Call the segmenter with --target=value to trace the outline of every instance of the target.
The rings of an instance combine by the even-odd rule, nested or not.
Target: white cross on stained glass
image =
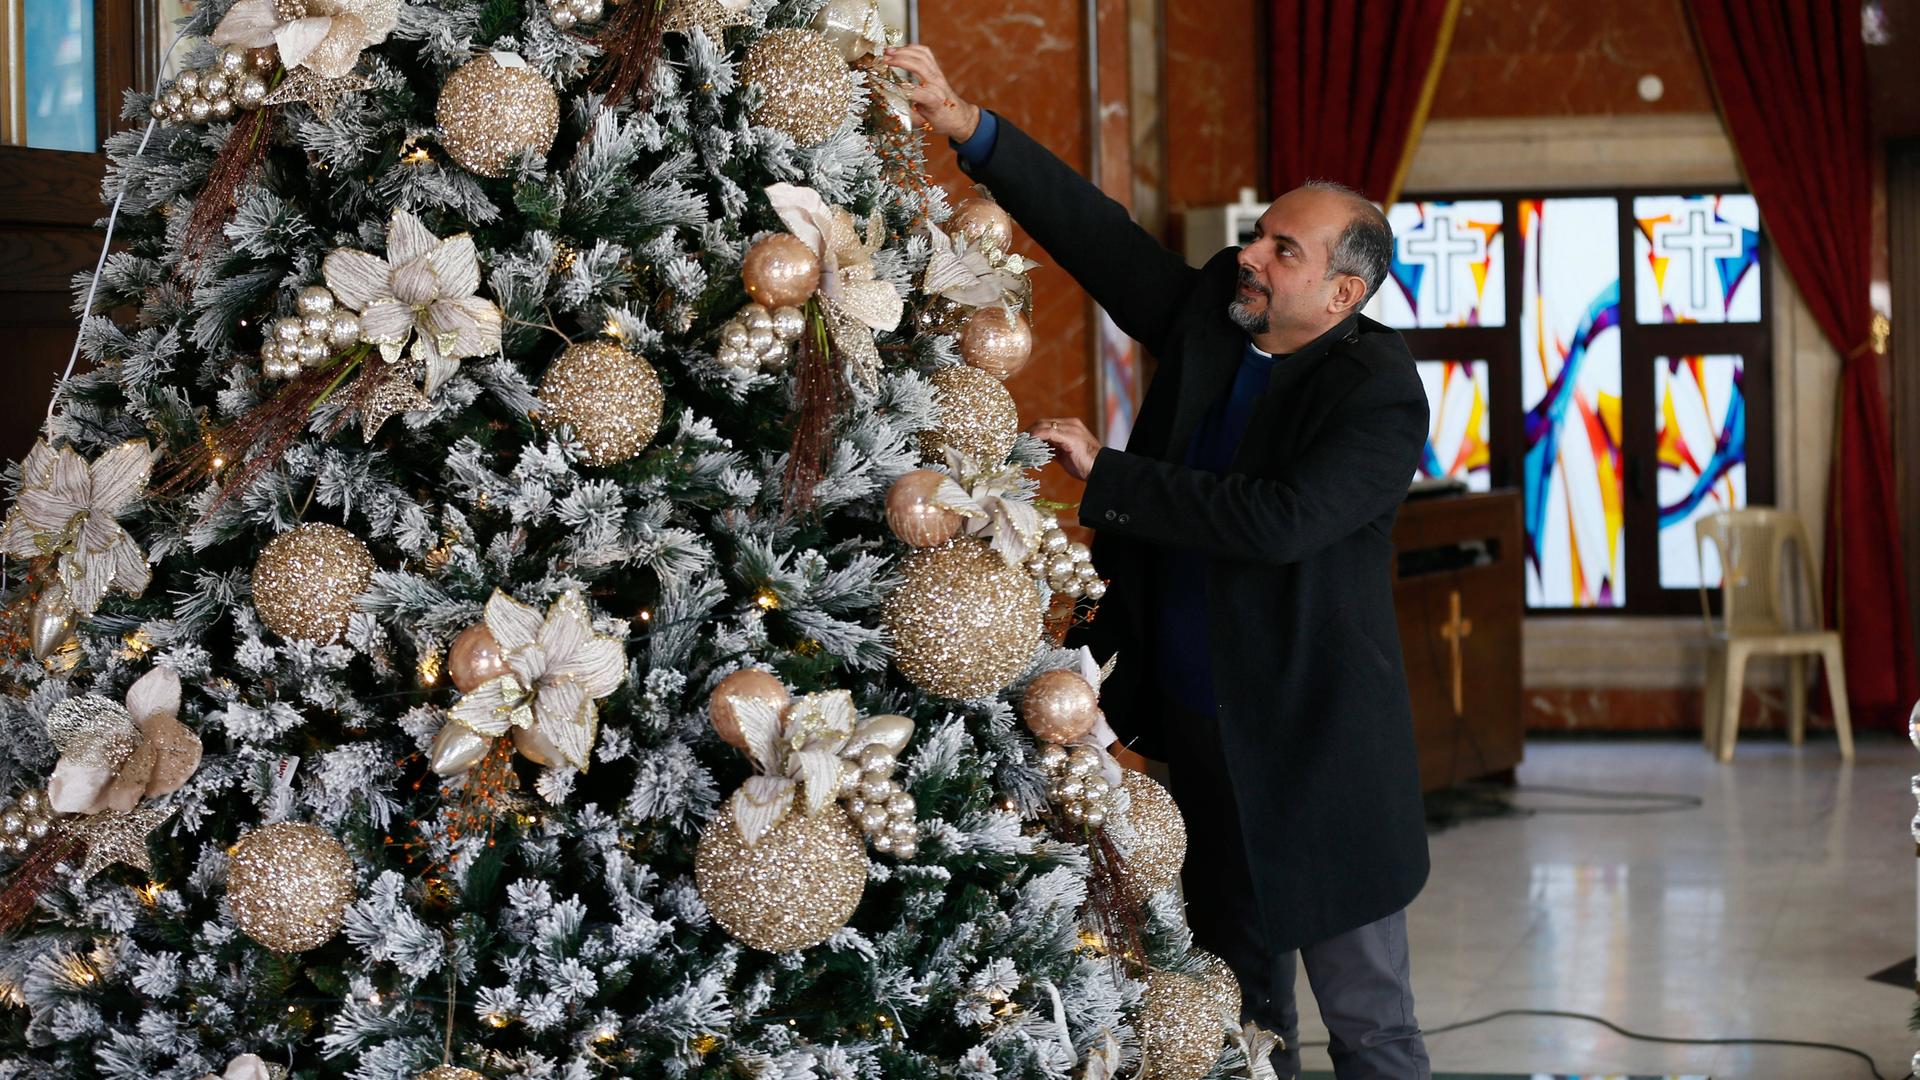
[[[1448,318],[1466,314],[1455,309],[1454,286],[1455,259],[1465,258],[1470,264],[1486,258],[1486,239],[1483,233],[1474,229],[1455,230],[1450,215],[1437,212],[1430,220],[1426,229],[1401,239],[1401,262],[1426,264],[1431,270],[1435,290],[1434,297],[1438,317]]]
[[[1692,207],[1687,209],[1685,225],[1673,222],[1654,227],[1653,246],[1656,255],[1671,258],[1682,253],[1688,258],[1691,311],[1700,311],[1708,307],[1708,275],[1712,265],[1712,257],[1736,257],[1743,251],[1739,227],[1710,220],[1707,207]]]

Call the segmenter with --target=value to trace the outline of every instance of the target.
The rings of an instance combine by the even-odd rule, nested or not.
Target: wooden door
[[[7,392],[0,395],[0,460],[19,459],[37,436],[54,382],[67,364],[79,325],[71,283],[75,274],[94,268],[103,235],[95,226],[107,214],[100,195],[106,160],[98,148],[108,133],[125,127],[118,114],[126,87],[151,83],[156,28],[150,13],[143,26],[132,0],[26,0],[7,6],[7,19],[0,31],[0,137],[0,197],[0,356]],[[91,18],[92,109],[68,110],[66,131],[90,127],[90,149],[44,149],[26,145],[48,110],[32,100],[28,63],[46,44],[33,38],[28,20],[49,10],[32,7],[45,2],[60,14]]]

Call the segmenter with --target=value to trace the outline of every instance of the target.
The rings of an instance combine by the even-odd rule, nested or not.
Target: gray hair
[[[1329,256],[1329,276],[1348,275],[1360,277],[1366,283],[1366,293],[1361,306],[1371,299],[1387,278],[1390,270],[1394,247],[1392,230],[1386,215],[1360,192],[1337,182],[1311,179],[1301,186],[1306,189],[1328,192],[1345,197],[1353,207],[1353,217],[1339,237]]]

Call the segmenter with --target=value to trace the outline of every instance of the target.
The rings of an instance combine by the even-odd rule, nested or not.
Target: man
[[[1404,910],[1426,881],[1428,862],[1410,710],[1391,597],[1391,527],[1424,445],[1429,413],[1415,366],[1399,335],[1358,313],[1386,276],[1393,238],[1384,216],[1356,192],[1315,184],[1284,194],[1261,216],[1254,240],[1193,270],[1130,220],[1125,210],[1006,120],[968,104],[953,91],[928,48],[889,49],[887,62],[918,77],[911,104],[924,127],[955,142],[962,165],[1160,363],[1125,452],[1103,447],[1079,418],[1043,419],[1033,427],[1070,474],[1087,482],[1079,520],[1097,531],[1094,561],[1112,584],[1086,640],[1099,656],[1122,655],[1101,699],[1109,718],[1134,748],[1166,761],[1190,837],[1184,887],[1195,938],[1236,970],[1250,1017],[1287,1038],[1282,1074],[1297,1072],[1294,956],[1300,954],[1331,1036],[1330,1050],[1339,1078],[1427,1078],[1430,1067],[1412,1008]]]

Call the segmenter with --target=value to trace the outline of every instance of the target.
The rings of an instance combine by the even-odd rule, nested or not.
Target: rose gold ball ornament
[[[884,603],[882,619],[895,645],[895,665],[911,682],[931,693],[960,700],[988,697],[1007,685],[1027,667],[1039,645],[1044,611],[1038,589],[1020,569],[1009,565],[983,541],[962,538],[942,546],[915,550],[900,563],[900,582]]]
[[[763,670],[747,668],[731,673],[715,686],[709,697],[709,713],[712,725],[723,741],[743,751],[746,746],[731,698],[759,700],[783,712],[792,700],[787,688],[777,677]]]
[[[1221,1055],[1230,1020],[1221,1011],[1216,990],[1204,979],[1176,972],[1156,971],[1148,974],[1139,1025],[1146,1068],[1145,1075],[1150,1080],[1200,1080],[1211,1071]],[[1237,1027],[1238,1015],[1230,1019]]]
[[[921,455],[928,460],[940,460],[948,446],[962,451],[984,468],[1003,464],[1018,435],[1018,409],[1011,394],[1000,380],[978,369],[962,364],[939,368],[929,378],[935,390],[937,417],[934,426],[919,433]]]
[[[441,143],[453,159],[469,171],[484,177],[500,178],[523,152],[532,151],[544,155],[551,147],[558,129],[559,107],[554,85],[515,54],[486,53],[456,70],[444,83],[436,108],[436,120],[441,130]]]
[[[855,94],[851,73],[837,46],[822,33],[804,29],[779,29],[768,33],[748,48],[739,68],[741,82],[762,87],[761,103],[752,110],[751,119],[755,124],[783,131],[802,147],[816,145],[835,133],[847,119]]]
[[[241,930],[262,945],[277,952],[292,953],[312,949],[330,940],[343,923],[346,909],[356,897],[353,861],[338,841],[319,827],[304,823],[282,822],[253,830],[236,845],[228,875],[227,889],[230,909]]]
[[[1080,674],[1066,670],[1052,670],[1037,676],[1028,685],[1021,701],[1021,714],[1028,727],[1039,738],[1054,743],[1069,743],[1091,731],[1098,716],[1098,693]]]
[[[746,291],[757,302],[767,309],[804,305],[819,287],[821,265],[818,257],[808,245],[790,233],[774,233],[753,244],[743,262],[741,274]]]
[[[569,426],[585,448],[584,461],[590,465],[609,465],[630,459],[644,450],[658,432],[664,405],[664,393],[654,368],[643,358],[610,341],[596,341],[570,345],[544,374],[540,390],[543,423]]]
[[[948,231],[971,239],[978,245],[992,246],[1003,252],[1009,249],[1012,239],[1012,219],[998,203],[990,199],[975,196],[963,199],[955,208],[948,225]]]
[[[752,846],[746,844],[736,827],[731,798],[705,827],[696,851],[696,885],[711,915],[729,934],[751,947],[776,954],[816,946],[846,924],[860,902],[870,863],[858,832],[840,807],[831,804],[810,815],[799,802]]]
[[[470,692],[482,684],[507,673],[509,669],[500,646],[485,623],[481,622],[468,627],[457,636],[449,649],[446,665],[449,677],[456,689],[463,693]]]
[[[1122,784],[1130,803],[1111,833],[1121,856],[1120,874],[1124,889],[1131,898],[1142,903],[1178,882],[1187,847],[1187,835],[1177,804],[1163,786],[1143,773],[1125,769]]]
[[[988,306],[980,309],[967,319],[961,335],[959,346],[963,360],[969,365],[1002,380],[1008,379],[1026,366],[1032,355],[1033,335],[1027,320],[1018,312],[998,306]]]
[[[329,524],[313,523],[284,533],[265,545],[252,571],[252,599],[264,625],[287,638],[324,644],[334,641],[345,631],[357,597],[369,587],[376,564],[365,545],[349,531]]]
[[[952,539],[958,534],[963,520],[959,514],[940,505],[936,500],[938,490],[947,479],[946,474],[932,470],[920,469],[905,473],[896,480],[889,491],[886,507],[887,520],[895,535],[908,544],[917,547],[933,547]]]

